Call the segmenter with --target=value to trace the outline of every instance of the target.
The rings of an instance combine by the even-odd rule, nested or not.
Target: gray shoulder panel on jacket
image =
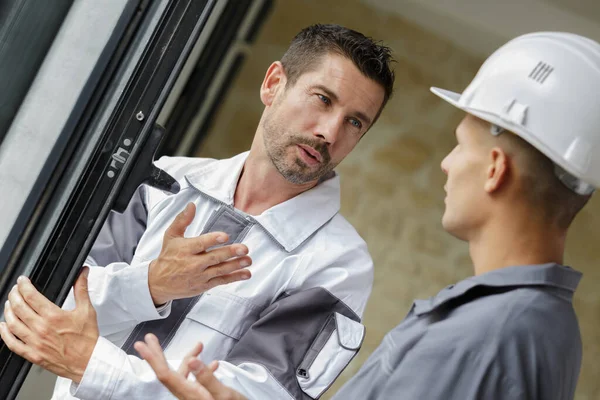
[[[97,262],[98,266],[105,266],[111,263],[118,262],[123,262],[130,263],[136,250],[137,244],[146,229],[147,216],[148,214],[144,200],[145,190],[147,190],[145,185],[141,185],[135,192],[126,209],[122,214],[112,211],[109,214],[89,254],[90,257]]]
[[[226,357],[226,361],[238,365],[242,363],[255,363],[264,366],[281,385],[296,399],[311,399],[299,386],[298,377],[307,378],[309,368],[336,328],[335,314],[339,313],[354,321],[361,321],[356,313],[326,289],[318,287],[281,297],[262,312],[258,321],[254,323]]]

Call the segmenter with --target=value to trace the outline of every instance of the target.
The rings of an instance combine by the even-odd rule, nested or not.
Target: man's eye
[[[323,95],[319,94],[318,95],[319,99],[325,104],[327,105],[331,104],[331,103],[330,99]]]
[[[353,118],[352,117],[349,121],[353,126],[359,129],[362,128],[362,123],[359,121]]]

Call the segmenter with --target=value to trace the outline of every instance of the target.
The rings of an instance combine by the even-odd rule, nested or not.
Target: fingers
[[[26,303],[39,315],[43,316],[61,309],[58,307],[41,294],[26,277],[22,276],[17,279],[17,286],[20,294]]]
[[[244,257],[242,258],[236,259],[221,263],[217,265],[209,267],[205,271],[209,280],[219,276],[227,275],[234,272],[251,265],[252,261],[249,257]],[[248,274],[248,278],[250,277]]]
[[[156,336],[152,334],[147,334],[145,337],[145,342],[138,341],[134,344],[134,348],[136,349],[143,359],[147,361],[155,372],[158,378],[162,383],[161,377],[166,378],[171,371]]]
[[[162,371],[166,367],[168,370],[168,365],[161,347],[157,338],[154,334],[148,333],[150,334],[145,335],[145,342],[138,341],[134,345],[134,347],[140,354],[152,367],[156,372],[157,368]]]
[[[153,353],[155,355],[165,362],[166,365],[166,359],[162,350],[162,348],[158,339],[154,334],[147,334],[145,337],[145,341]]]
[[[14,313],[8,300],[5,304],[4,313],[4,317],[7,325],[11,333],[24,342],[27,342],[27,338],[31,336],[31,331]]]
[[[218,369],[219,364],[217,360],[215,360],[211,362],[208,367],[210,368],[211,372],[215,373],[214,372]]]
[[[88,285],[89,267],[83,267],[83,269],[74,285],[74,296],[77,308],[84,307],[91,307],[91,301],[89,295],[88,289]]]
[[[202,387],[196,383],[188,381],[184,376],[170,369],[157,338],[152,334],[145,335],[145,342],[135,342],[134,347],[138,352],[149,364],[154,371],[159,381],[179,399],[214,400],[212,396]],[[196,346],[190,354],[197,350],[201,351],[202,346]]]
[[[239,244],[232,245],[226,246],[212,250],[204,254],[208,257],[211,257],[212,263],[209,265],[215,265],[222,262],[233,258],[246,256],[248,254],[248,250],[247,245]]]
[[[203,344],[199,341],[193,348],[184,358],[182,361],[178,370],[178,374],[179,373],[186,378],[189,375],[190,371],[188,366],[188,362],[197,357],[201,352],[203,348]]]
[[[222,390],[222,384],[218,381],[214,375],[214,371],[206,366],[201,360],[197,359],[189,360],[189,367],[199,383],[207,389],[212,395],[219,394]]]
[[[217,286],[223,285],[234,282],[244,280],[250,279],[251,275],[250,271],[246,269],[238,271],[225,275],[220,276],[210,279],[207,283],[208,289],[211,289]]]
[[[28,347],[14,335],[10,331],[8,327],[6,322],[0,322],[0,336],[9,349],[15,353],[21,356],[34,363],[36,363],[33,357],[31,357],[30,351]]]
[[[218,365],[213,362],[210,367],[205,365],[197,358],[189,361],[189,367],[194,375],[197,382],[201,384],[215,399],[224,398],[235,400],[241,400],[245,398],[242,395],[221,383],[214,375],[214,371]]]
[[[11,309],[16,316],[29,328],[33,328],[38,325],[41,321],[41,317],[34,311],[31,308],[25,301],[20,294],[17,285],[9,292],[8,299]]]
[[[186,390],[189,386],[187,381],[183,376],[176,373],[170,369],[164,357],[157,354],[155,352],[147,343],[141,342],[135,342],[134,347],[149,364],[154,371],[159,381],[170,391],[177,397],[180,399],[190,398],[186,392]]]
[[[227,234],[223,232],[211,232],[192,238],[188,239],[188,249],[191,253],[195,254],[199,254],[204,252],[214,246],[222,245],[227,242],[229,238]],[[226,258],[230,258],[235,255],[236,252],[234,250],[233,254]],[[236,251],[238,247],[246,247],[242,245],[236,245]],[[247,247],[246,251],[243,255],[247,254]]]
[[[162,368],[160,360],[157,361],[152,351],[145,342],[139,341],[134,343],[134,349],[140,354],[141,358],[147,361],[157,374],[159,369],[160,371]]]
[[[245,257],[248,253],[248,247],[242,244],[235,244],[213,249],[207,252],[195,252],[197,255],[197,259],[200,266],[207,267],[222,263],[233,258]],[[252,260],[246,257],[244,261],[248,262]],[[204,235],[194,239],[201,239]],[[248,266],[249,264],[243,266]]]
[[[185,231],[194,218],[196,209],[194,203],[188,203],[183,211],[179,214],[176,217],[169,227],[165,232],[164,238],[166,240],[170,238],[184,237]]]

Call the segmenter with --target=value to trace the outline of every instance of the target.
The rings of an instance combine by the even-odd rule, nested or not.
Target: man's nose
[[[442,160],[441,165],[441,169],[447,176],[448,174],[448,156],[447,156]]]
[[[315,136],[319,137],[327,143],[327,145],[332,145],[339,139],[340,135],[343,125],[343,119],[338,117],[328,117],[330,118],[323,119],[315,132]]]

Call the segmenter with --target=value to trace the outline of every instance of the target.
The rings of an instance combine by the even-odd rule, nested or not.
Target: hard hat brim
[[[460,99],[462,94],[439,88],[435,87],[430,87],[431,92],[457,108],[484,120],[492,124],[497,125],[505,129],[516,132],[520,132],[517,127],[508,121],[505,121],[493,114],[479,110],[474,109],[467,107],[460,103]]]
[[[465,109],[459,105],[459,101],[461,96],[461,94],[447,90],[435,87],[431,87],[430,89],[432,93],[433,93],[439,97],[453,105],[458,108],[463,109]]]
[[[460,99],[462,94],[439,88],[435,87],[431,87],[430,89],[432,93],[433,93],[439,97],[457,108],[484,120],[490,123],[512,131],[514,127],[511,123],[504,121],[496,115],[478,110],[473,109],[460,104]]]

